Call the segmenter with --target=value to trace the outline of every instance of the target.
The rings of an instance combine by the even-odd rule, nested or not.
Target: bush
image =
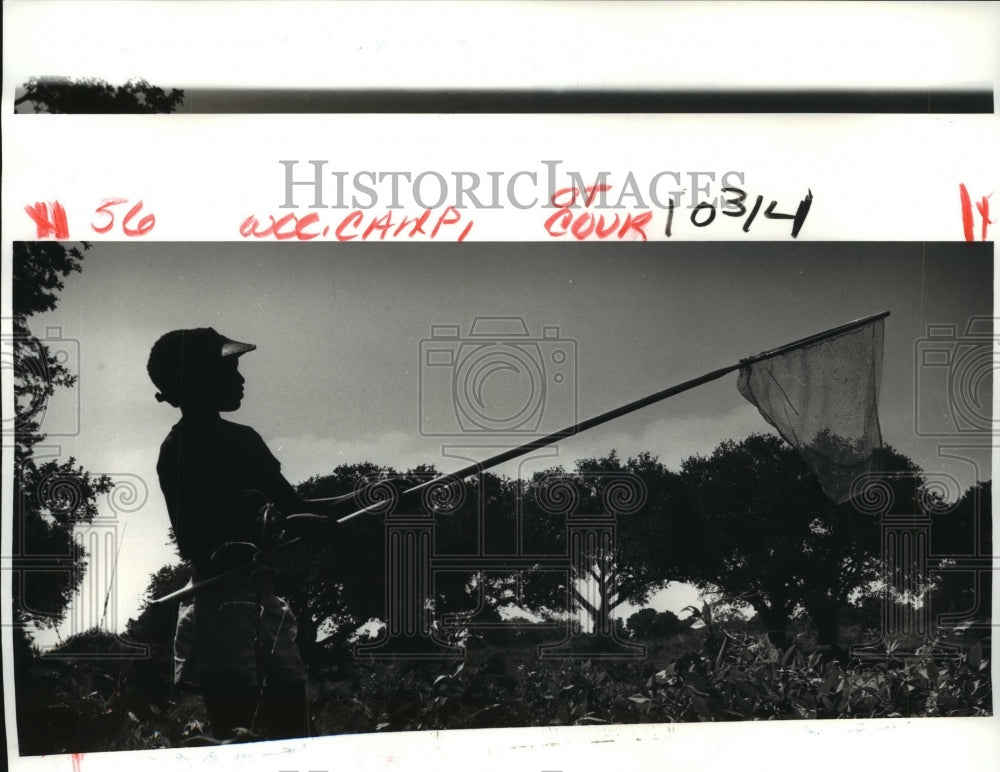
[[[930,649],[907,659],[890,649],[880,661],[839,663],[822,650],[808,651],[801,638],[784,652],[773,647],[765,635],[722,631],[717,628],[683,632],[644,660],[539,660],[536,645],[492,645],[485,640],[467,648],[464,662],[420,661],[395,662],[352,660],[350,667],[321,666],[313,669],[311,689],[315,734],[501,727],[707,721],[845,718],[907,718],[925,716],[983,716],[991,714],[990,663],[982,641],[967,647],[963,656],[933,657]],[[134,684],[143,682],[140,671],[130,661],[71,661],[36,656],[25,666],[23,651],[18,664],[18,716],[22,754],[144,749],[210,743],[204,709],[199,698],[174,692],[158,703]]]

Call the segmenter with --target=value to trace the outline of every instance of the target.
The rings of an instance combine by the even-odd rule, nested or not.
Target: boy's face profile
[[[215,407],[221,412],[229,412],[237,410],[241,405],[244,394],[244,387],[245,379],[238,369],[238,356],[230,356],[221,358],[218,375],[214,382],[214,389]]]
[[[234,356],[220,358],[209,377],[199,378],[200,387],[190,391],[184,402],[186,407],[199,410],[206,409],[210,411],[229,412],[237,410],[241,405],[244,394],[244,378],[238,369],[238,358]]]

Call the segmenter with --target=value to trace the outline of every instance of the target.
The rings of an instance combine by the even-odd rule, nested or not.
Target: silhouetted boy
[[[296,621],[286,602],[274,595],[272,572],[259,560],[267,538],[262,529],[263,504],[270,502],[279,512],[330,515],[351,510],[342,506],[350,497],[318,501],[303,501],[281,473],[280,465],[254,429],[222,419],[219,413],[235,411],[242,403],[244,379],[238,370],[238,358],[256,346],[230,340],[209,327],[169,332],[154,344],[148,362],[148,373],[159,390],[156,397],[180,409],[182,416],[161,445],[157,470],[180,555],[192,564],[194,586],[212,580],[180,608],[175,641],[175,683],[203,694],[215,738],[224,739],[238,727],[255,728],[269,738],[308,736],[309,726],[306,671],[296,644]]]

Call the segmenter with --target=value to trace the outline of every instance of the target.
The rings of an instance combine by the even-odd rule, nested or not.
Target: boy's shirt
[[[181,557],[191,561],[197,574],[213,573],[210,563],[211,554],[225,543],[242,541],[257,544],[260,537],[259,511],[263,502],[247,493],[252,490],[261,491],[281,509],[283,503],[295,500],[294,491],[281,473],[280,464],[254,429],[219,418],[197,422],[183,418],[171,430],[161,446],[157,471]]]

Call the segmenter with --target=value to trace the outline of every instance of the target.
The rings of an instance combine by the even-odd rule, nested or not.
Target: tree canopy
[[[142,79],[132,79],[121,86],[113,86],[102,80],[95,78],[72,79],[65,77],[50,78],[32,78],[19,89],[15,99],[15,111],[19,106],[27,104],[37,113],[97,114],[152,113],[173,113],[183,100],[184,91],[176,89],[166,90],[152,85]]]
[[[573,561],[568,577],[559,580],[555,573],[545,582],[541,576],[529,575],[526,581],[526,605],[537,613],[545,607],[565,613],[568,595],[570,609],[583,610],[593,621],[626,603],[643,604],[657,590],[677,577],[669,567],[677,549],[667,536],[666,523],[678,497],[677,476],[647,452],[623,461],[613,450],[606,457],[581,459],[570,473],[558,467],[537,473],[525,484],[522,500],[524,531],[531,551],[553,555],[571,555],[568,545],[568,525],[575,516],[604,515],[613,523],[613,539],[606,543],[596,540],[581,552],[584,561]]]
[[[931,609],[935,615],[948,615],[952,624],[989,627],[991,623],[992,601],[992,570],[988,567],[989,557],[994,554],[992,544],[992,511],[991,482],[981,482],[967,490],[959,500],[950,506],[943,506],[931,525],[931,550],[933,554],[929,574]]]
[[[77,464],[75,459],[37,458],[36,449],[43,440],[45,406],[57,388],[71,388],[77,379],[45,341],[33,335],[27,321],[32,315],[54,309],[65,277],[79,271],[84,252],[75,247],[68,248],[53,242],[16,242],[13,249],[15,449],[13,544],[22,547],[13,564],[26,567],[13,572],[14,619],[20,627],[29,622],[52,627],[63,619],[68,603],[82,580],[87,563],[86,554],[73,538],[74,526],[91,522],[97,514],[98,497],[111,489],[111,480],[105,475],[94,476]],[[34,556],[59,556],[60,565],[38,570],[26,570]]]
[[[571,472],[557,466],[521,481],[485,474],[452,486],[450,506],[434,516],[434,556],[469,556],[468,565],[474,567],[476,554],[538,557],[533,569],[520,560],[516,565],[436,571],[428,606],[438,618],[490,623],[524,611],[545,619],[560,619],[581,610],[594,621],[626,603],[641,605],[669,582],[686,582],[717,595],[722,602],[755,609],[776,645],[786,645],[786,629],[794,614],[805,611],[814,623],[821,644],[836,645],[840,612],[859,594],[872,591],[882,578],[881,520],[857,504],[833,504],[797,452],[773,435],[753,435],[742,441],[724,441],[709,457],[689,457],[675,473],[647,453],[623,461],[616,453],[579,461]],[[280,589],[302,614],[303,646],[316,641],[321,630],[341,640],[371,619],[386,619],[385,518],[369,513],[333,531],[332,538],[308,539],[279,557]],[[369,484],[389,485],[395,491],[437,474],[431,466],[401,472],[369,463],[337,467],[331,474],[312,478],[298,487],[304,497],[328,497],[359,491],[359,505],[379,492]],[[893,511],[912,512],[917,498],[925,495],[922,472],[908,459],[887,446],[876,460],[884,481],[893,488]],[[569,557],[570,524],[580,515],[612,514],[613,539],[593,542],[558,570],[546,570],[546,557]],[[632,500],[621,499],[623,479],[633,487]],[[635,622],[646,630],[654,620],[636,617]]]
[[[682,463],[683,517],[674,519],[673,534],[688,546],[681,569],[683,577],[701,588],[720,591],[724,600],[753,607],[765,622],[776,645],[783,645],[789,617],[800,606],[812,617],[821,643],[836,644],[838,613],[854,592],[879,580],[881,573],[881,520],[849,503],[835,505],[824,494],[816,478],[795,450],[773,435],[752,435],[743,441],[724,441],[709,457],[692,457]],[[895,507],[905,509],[921,485],[920,472],[912,462],[888,446],[879,451],[876,465],[883,473],[881,479],[898,490]]]
[[[641,606],[670,582],[689,583],[736,608],[753,608],[775,645],[786,647],[789,622],[805,614],[814,625],[819,643],[836,649],[843,610],[901,584],[903,577],[887,574],[882,548],[883,515],[910,514],[932,505],[964,515],[937,524],[937,544],[946,550],[983,542],[981,513],[989,510],[989,485],[976,487],[954,505],[943,503],[913,461],[886,445],[874,455],[875,487],[846,504],[832,503],[799,453],[777,436],[757,433],[742,440],[725,440],[708,456],[691,456],[672,472],[648,452],[623,461],[617,454],[580,460],[570,472],[558,466],[521,481],[485,473],[450,486],[444,504],[427,514],[428,502],[407,501],[405,511],[423,511],[433,531],[432,555],[451,559],[451,568],[436,567],[424,608],[453,628],[526,615],[560,621],[577,611],[605,624],[613,610],[627,604]],[[368,621],[387,619],[387,518],[371,512],[277,555],[278,587],[300,615],[301,644],[307,648],[324,636],[343,642]],[[367,463],[342,466],[300,484],[299,493],[308,499],[356,494],[359,507],[438,475],[431,465],[403,471]],[[985,597],[962,588],[945,555],[937,564],[944,576],[929,577],[953,614]],[[674,619],[647,613],[629,618],[629,631],[663,635],[676,627]],[[582,522],[592,523],[604,535],[573,547],[574,526]],[[887,507],[871,507],[880,487],[888,487]],[[832,445],[842,440],[829,435],[821,440]]]
[[[641,609],[628,617],[627,622],[627,627],[633,637],[638,639],[661,638],[668,638],[682,631],[687,627],[676,614],[668,610],[660,612],[648,607]]]

